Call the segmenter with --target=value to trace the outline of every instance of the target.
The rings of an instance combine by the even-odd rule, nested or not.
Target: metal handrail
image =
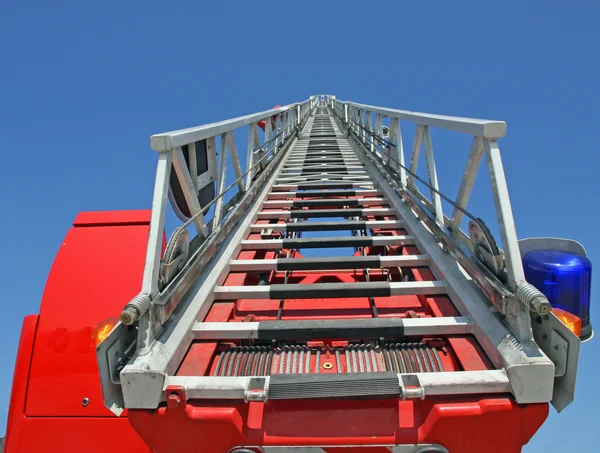
[[[157,151],[168,151],[174,148],[182,146],[208,138],[217,136],[241,127],[255,123],[288,111],[292,109],[306,105],[310,99],[301,103],[290,104],[285,106],[231,119],[199,126],[157,134],[151,136],[151,148]]]
[[[386,108],[338,100],[336,101],[345,105],[350,105],[361,110],[383,115],[392,118],[397,118],[401,120],[406,120],[416,124],[425,125],[487,138],[492,139],[500,138],[506,136],[506,123],[501,121],[441,115]]]
[[[425,206],[433,215],[435,220],[440,227],[454,233],[464,235],[460,229],[461,222],[467,206],[482,157],[486,156],[501,238],[507,277],[504,283],[514,297],[498,308],[507,315],[507,321],[520,338],[531,338],[532,334],[528,309],[538,312],[549,310],[550,304],[542,294],[526,282],[519,250],[515,225],[497,139],[506,135],[506,123],[502,121],[445,116],[379,107],[339,100],[329,95],[326,102],[333,109],[337,116],[365,149],[378,156],[382,164],[398,175],[398,184],[401,189],[413,193],[418,191],[414,184],[418,161],[423,147],[427,164],[428,180],[425,184],[431,192],[430,200],[419,192],[418,196],[426,200]],[[440,191],[430,132],[430,127],[440,128],[473,136],[472,145],[456,199],[452,200]],[[416,132],[409,165],[405,164],[405,151],[401,130],[401,121],[416,124]],[[448,200],[454,209],[449,219],[443,214],[442,199]],[[383,139],[382,126],[384,117],[389,118],[390,138]],[[375,125],[373,128],[373,115],[375,115]],[[395,149],[395,157],[390,155]]]
[[[152,206],[149,236],[141,292],[124,307],[120,320],[128,325],[138,321],[138,350],[147,348],[154,338],[158,319],[151,319],[152,313],[150,309],[161,292],[159,281],[161,255],[171,171],[175,170],[190,216],[179,228],[183,229],[193,222],[198,234],[190,243],[204,242],[225,223],[229,220],[223,211],[234,209],[244,193],[250,190],[257,176],[278,153],[283,144],[290,141],[311,112],[317,101],[314,96],[302,102],[210,124],[158,134],[151,136],[151,148],[159,152]],[[213,200],[202,208],[197,195],[199,188],[195,165],[196,159],[196,143],[206,140],[207,158],[213,166],[209,184],[216,180],[218,189]],[[246,171],[242,170],[233,132],[245,126],[248,128],[248,142]],[[239,196],[230,207],[224,205],[224,195],[237,185]],[[226,187],[225,180],[228,173],[227,154],[230,154],[236,181]],[[259,121],[265,121],[264,143],[260,143],[258,125]],[[206,223],[205,215],[209,208],[214,206],[214,215],[210,224]],[[220,135],[220,155],[217,169],[216,139]],[[186,164],[182,147],[187,146],[190,165]]]

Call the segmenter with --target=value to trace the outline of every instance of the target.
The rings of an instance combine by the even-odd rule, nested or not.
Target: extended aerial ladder
[[[146,445],[156,452],[278,452],[293,447],[310,447],[317,451],[343,452],[352,446],[366,452],[427,453],[518,452],[545,420],[550,402],[560,411],[573,400],[580,340],[557,316],[546,295],[525,280],[521,255],[532,250],[563,250],[585,257],[585,250],[574,241],[548,239],[518,241],[497,141],[507,130],[503,122],[423,114],[340,101],[333,96],[315,96],[304,102],[218,123],[152,136],[151,145],[159,154],[141,291],[122,308],[119,322],[101,325],[97,356],[104,403],[114,414],[125,416]],[[432,128],[442,128],[472,136],[472,145],[456,199],[440,191],[431,138]],[[502,247],[498,247],[486,224],[466,209],[484,155],[491,183]],[[163,243],[168,200],[182,222]],[[416,124],[411,157],[406,157],[400,124]],[[242,166],[236,143],[241,128],[247,129],[247,163]],[[427,166],[427,178],[418,175],[417,169],[422,150]],[[417,182],[431,194],[427,198]]]

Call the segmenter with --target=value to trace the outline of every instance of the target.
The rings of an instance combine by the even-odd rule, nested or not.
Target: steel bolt
[[[89,398],[85,397],[83,398],[81,403],[83,407],[87,407],[89,403]]]
[[[174,409],[180,406],[181,401],[180,397],[176,394],[170,394],[167,399],[167,403],[168,407]]]
[[[128,325],[130,325],[134,323],[139,317],[139,311],[136,309],[132,307],[126,307],[122,312],[120,316],[120,320],[123,324]]]

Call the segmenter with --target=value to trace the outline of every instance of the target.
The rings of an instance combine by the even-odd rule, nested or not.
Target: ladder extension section
[[[129,303],[121,318],[123,325],[101,344],[98,353],[108,371],[101,374],[106,405],[116,413],[123,409],[156,409],[174,393],[187,400],[225,400],[256,401],[362,397],[408,399],[477,395],[510,394],[518,404],[550,402],[553,398],[555,367],[531,337],[530,311],[535,292],[511,292],[461,245],[467,236],[445,230],[441,208],[424,203],[404,171],[399,119],[408,117],[418,122],[417,139],[425,142],[428,169],[434,168],[428,128],[419,123],[425,118],[409,112],[379,109],[375,129],[362,121],[365,106],[330,99],[325,102],[311,100],[214,124],[155,136],[152,144],[160,151],[155,198],[160,209],[154,209],[145,274],[142,293]],[[165,260],[159,257],[165,206],[166,173],[160,174],[171,155],[184,194],[193,201],[195,186],[182,167],[186,157],[205,154],[213,161],[220,136],[219,177],[215,199],[202,207],[192,203],[185,226],[195,227],[199,234],[192,241],[180,230],[170,238]],[[428,116],[426,122],[474,134],[474,145],[491,142],[502,131],[498,122]],[[248,167],[242,174],[232,130],[248,125]],[[238,193],[224,204],[227,149],[233,159]],[[391,135],[381,143],[382,116],[388,112]],[[114,356],[133,354],[123,367],[114,366]],[[207,224],[202,216],[214,201],[214,218]],[[518,283],[519,267],[507,267],[507,275]],[[192,170],[199,179],[212,177],[212,170]],[[410,168],[416,167],[420,142],[416,140]],[[264,120],[264,145],[260,144],[257,125]]]
[[[430,257],[420,251],[404,220],[370,176],[363,162],[327,107],[319,107],[288,154],[249,228],[249,234],[241,241],[239,252],[229,263],[229,273],[212,292],[213,304],[205,321],[193,324],[193,344],[175,376],[168,378],[167,385],[185,385],[187,397],[253,398],[263,400],[368,396],[397,398],[422,397],[427,387],[428,394],[509,392],[508,378],[503,370],[494,370],[472,336],[474,327],[470,318],[459,314],[449,298],[447,281],[436,279],[429,267]]]

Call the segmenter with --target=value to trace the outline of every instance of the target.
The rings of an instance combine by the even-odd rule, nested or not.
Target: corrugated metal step
[[[327,347],[300,345],[289,345],[277,347],[271,345],[259,346],[235,346],[221,352],[214,370],[210,375],[222,377],[286,375],[319,374],[326,370],[339,374],[381,373],[386,372],[401,373],[426,372],[443,372],[444,368],[437,349],[422,342],[393,342],[381,344],[359,343],[333,348]]]

